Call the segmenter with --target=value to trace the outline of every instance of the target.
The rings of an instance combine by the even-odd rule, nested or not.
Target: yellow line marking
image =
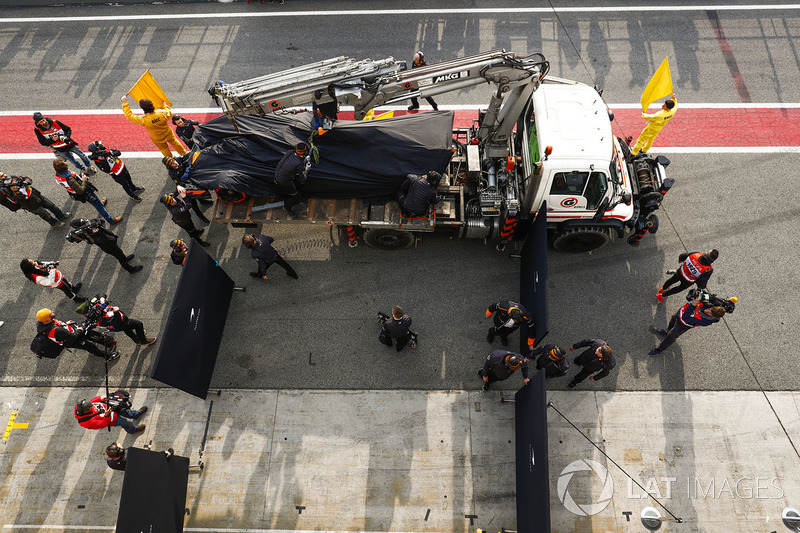
[[[3,436],[3,441],[7,441],[9,438],[12,429],[25,429],[29,427],[29,423],[16,423],[15,420],[18,412],[14,411],[16,412],[12,412],[8,423]]]

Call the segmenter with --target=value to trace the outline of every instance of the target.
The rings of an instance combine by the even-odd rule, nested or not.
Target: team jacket
[[[192,146],[193,144],[193,139],[192,139],[196,126],[201,124],[199,122],[191,120],[184,118],[185,126],[181,127],[176,127],[176,133],[179,138],[184,141],[187,145]]]
[[[702,252],[696,252],[692,253],[684,253],[679,256],[679,261],[682,261],[679,272],[684,279],[689,282],[694,282],[701,289],[706,288],[708,280],[713,272],[713,266],[707,260]]]
[[[517,355],[523,361],[519,368],[522,372],[523,378],[528,378],[528,364],[523,356],[518,353],[505,350],[493,350],[487,357],[483,366],[483,375],[487,376],[491,373],[499,380],[504,380],[511,376],[515,371],[506,365],[506,359],[512,355]]]
[[[286,190],[295,188],[295,178],[301,185],[305,183],[305,177],[303,176],[304,164],[304,159],[297,154],[293,149],[284,154],[276,167],[275,176],[275,183],[280,187]]]
[[[601,346],[608,343],[602,339],[597,338],[593,339],[587,339],[574,344],[573,348],[589,347],[575,359],[575,363],[592,372],[601,371],[593,376],[596,381],[608,375],[611,370],[616,366],[616,361],[613,354],[607,357],[601,361],[595,352]]]
[[[162,143],[174,138],[174,133],[169,125],[172,114],[171,109],[167,106],[163,109],[156,109],[154,113],[149,113],[142,115],[135,115],[131,110],[128,101],[122,102],[122,108],[125,115],[126,119],[135,124],[137,124],[146,128],[152,141]]]
[[[92,405],[92,409],[90,413],[82,415],[77,415],[77,404],[74,409],[74,415],[79,424],[83,427],[89,429],[102,429],[114,425],[117,419],[117,413],[112,411],[109,416],[102,416],[108,409],[107,403],[101,401],[101,397],[97,396],[91,399]]]
[[[174,264],[180,266],[182,266],[185,262],[187,255],[186,253],[179,253],[174,250],[171,253],[171,259]]]
[[[400,319],[395,319],[393,316],[384,322],[382,329],[384,331],[385,335],[392,339],[397,339],[407,336],[413,320],[407,315],[403,315]]]
[[[22,206],[22,208],[28,211],[35,211],[42,205],[42,197],[40,192],[36,189],[28,185],[29,186],[22,187],[14,194],[13,198],[14,202]]]
[[[546,372],[546,377],[551,377],[562,376],[566,374],[569,368],[569,362],[565,355],[560,361],[554,361],[549,356],[549,352],[556,346],[553,344],[549,344],[532,351],[529,355],[529,360],[538,357],[536,364],[536,369],[538,370],[544,368]]]
[[[89,157],[101,171],[114,176],[120,176],[125,169],[125,164],[118,158],[122,153],[118,150],[108,150],[111,154],[111,158],[100,153],[92,152]]]
[[[435,204],[438,200],[435,188],[428,182],[426,177],[409,173],[401,186],[401,190],[404,195],[400,199],[400,205],[403,210],[413,215],[425,215],[428,210],[428,206]]]
[[[34,127],[37,138],[41,145],[49,147],[62,152],[68,151],[77,144],[73,141],[66,143],[61,140],[56,141],[52,138],[55,135],[71,137],[71,128],[59,121],[46,118],[49,126],[45,129],[41,129],[38,124]]]
[[[694,306],[692,302],[688,302],[678,311],[678,318],[683,325],[691,328],[696,327],[703,327],[711,325],[719,321],[719,318],[710,316],[704,313],[703,312],[703,306],[701,305]]]
[[[179,197],[178,193],[176,191],[173,196],[177,202],[174,206],[166,206],[171,215],[173,221],[180,226],[192,224],[191,215],[190,213],[191,205]]]
[[[258,265],[258,271],[259,275],[264,276],[268,267],[277,259],[278,254],[276,250],[272,247],[271,243],[274,242],[274,238],[264,235],[259,235],[251,251],[251,255],[256,261]]]

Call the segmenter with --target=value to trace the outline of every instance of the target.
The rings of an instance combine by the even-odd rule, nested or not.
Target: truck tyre
[[[415,239],[413,234],[407,231],[388,229],[371,229],[364,232],[364,242],[371,247],[386,250],[392,250],[408,248],[414,243]]]
[[[565,230],[557,236],[553,242],[553,246],[557,251],[569,253],[574,253],[587,252],[599,248],[608,243],[610,239],[609,234],[607,229],[586,227],[580,228],[570,228]]]

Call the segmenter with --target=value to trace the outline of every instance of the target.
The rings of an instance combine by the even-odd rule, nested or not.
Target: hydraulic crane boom
[[[216,95],[225,114],[232,119],[237,115],[265,115],[294,107],[315,103],[319,106],[340,104],[354,106],[356,119],[361,119],[374,107],[396,103],[414,97],[428,97],[484,83],[491,83],[497,86],[480,126],[479,138],[484,145],[500,147],[505,145],[519,115],[549,69],[549,64],[540,53],[522,58],[504,50],[495,50],[411,69],[391,57],[381,60],[357,60],[343,56],[232,84],[219,83],[210,90]]]

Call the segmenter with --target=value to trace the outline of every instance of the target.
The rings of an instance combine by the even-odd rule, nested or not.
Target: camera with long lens
[[[92,233],[95,230],[104,227],[105,222],[101,219],[81,219],[81,224],[80,226],[69,231],[65,237],[67,241],[76,243],[84,241],[88,234]]]
[[[689,291],[686,296],[687,301],[698,300],[704,308],[707,308],[719,306],[724,308],[727,313],[733,313],[735,309],[735,305],[738,300],[735,296],[728,299],[721,298],[705,289],[694,288]]]
[[[55,268],[59,265],[59,261],[39,261],[39,264],[44,268],[48,270],[51,270]]]
[[[85,318],[81,325],[84,331],[84,338],[87,340],[105,347],[112,353],[116,347],[116,341],[111,333],[105,331],[99,332],[94,329],[105,313],[106,309],[110,304],[106,300],[107,296],[104,294],[98,294],[86,302],[83,312]]]
[[[112,411],[118,412],[131,409],[132,405],[132,401],[130,399],[130,392],[122,390],[117,390],[117,391],[110,393],[107,399],[108,404]]]

